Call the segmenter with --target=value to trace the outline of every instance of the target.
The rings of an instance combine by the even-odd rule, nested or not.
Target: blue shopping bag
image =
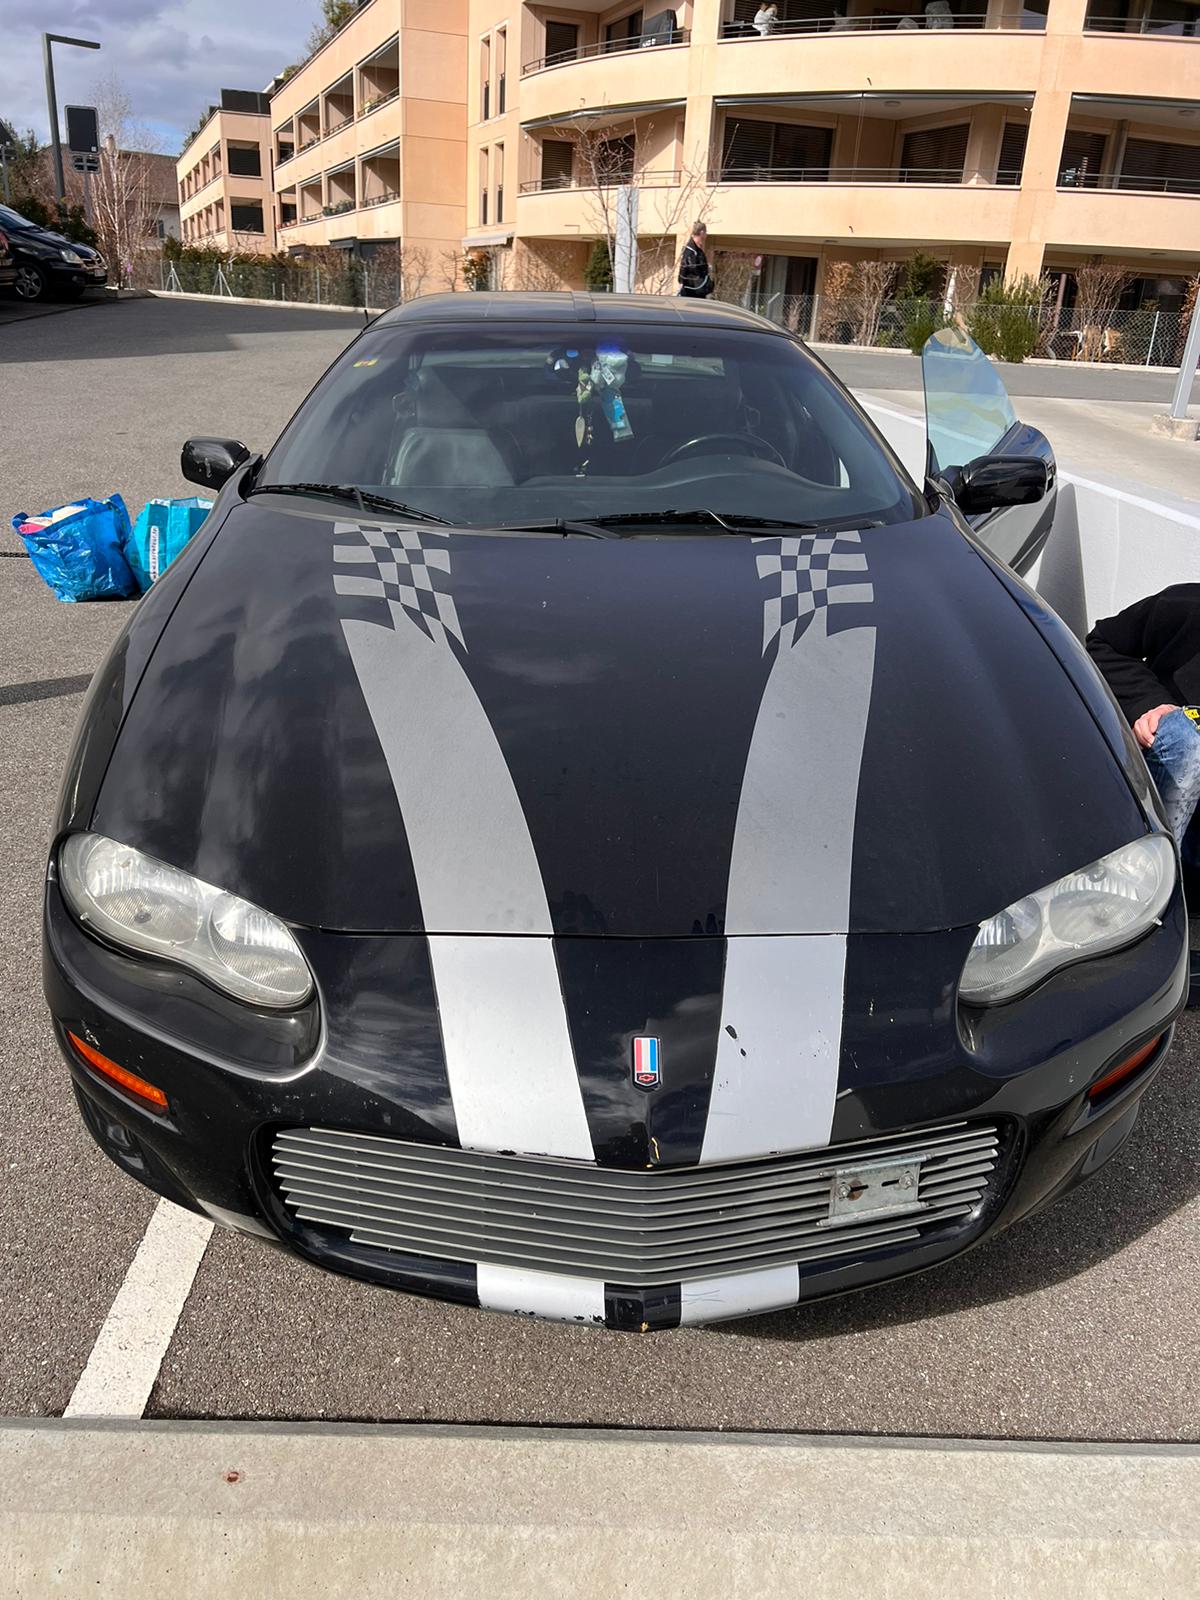
[[[202,525],[213,502],[198,496],[178,499],[151,499],[144,507],[126,542],[125,555],[141,589],[144,593],[176,558]]]
[[[115,493],[102,502],[88,498],[36,515],[20,514],[12,518],[12,526],[22,540],[36,570],[59,600],[71,602],[108,598],[127,598],[138,594],[138,584],[125,556],[124,546],[131,530],[128,514],[121,496]]]

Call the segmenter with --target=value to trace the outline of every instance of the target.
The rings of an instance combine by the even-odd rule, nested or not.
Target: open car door
[[[965,332],[954,326],[935,331],[921,352],[925,402],[928,477],[943,482],[989,550],[1022,575],[1030,569],[1043,548],[1052,526],[1057,487],[1056,465],[1052,449],[1042,432],[1019,421],[995,365]],[[1008,497],[1012,503],[995,504],[996,496],[981,492],[985,478],[997,481],[1006,462],[1018,478],[1022,459],[1029,463],[1025,493]],[[1043,491],[1034,495],[1027,483],[1039,481],[1033,463],[1040,461],[1045,469]]]

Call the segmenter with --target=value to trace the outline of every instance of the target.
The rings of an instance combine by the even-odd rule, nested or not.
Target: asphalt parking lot
[[[1196,1090],[1200,1026],[1188,1015],[1129,1146],[1087,1187],[938,1273],[803,1310],[716,1328],[637,1338],[459,1310],[336,1279],[237,1235],[213,1234],[161,1365],[145,1414],[152,1417],[339,1418],[1148,1441],[1200,1439],[1200,1098]],[[82,1131],[44,1014],[39,987],[39,899],[44,850],[61,767],[85,682],[128,613],[126,605],[58,605],[19,553],[7,519],[88,493],[122,492],[134,515],[147,495],[191,492],[178,478],[178,444],[190,433],[237,434],[254,447],[268,443],[319,372],[362,323],[350,315],[150,300],[108,304],[0,327],[0,486],[3,490],[0,589],[5,624],[0,679],[0,732],[7,869],[0,878],[0,1141],[6,1168],[0,1201],[0,1414],[62,1413],[154,1210],[154,1198],[117,1174]]]

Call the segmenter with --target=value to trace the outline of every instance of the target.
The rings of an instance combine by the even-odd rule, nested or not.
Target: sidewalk
[[[332,1596],[505,1597],[655,1595],[701,1600],[769,1600],[813,1593],[825,1600],[916,1600],[947,1595],[1195,1600],[1200,1559],[1200,1449],[1193,1447],[1024,1446],[844,1438],[722,1436],[301,1424],[11,1422],[0,1427],[0,1467],[6,1487],[0,1524],[9,1593],[28,1600],[47,1595],[118,1594],[134,1600],[208,1600],[239,1593],[261,1600],[324,1600]]]

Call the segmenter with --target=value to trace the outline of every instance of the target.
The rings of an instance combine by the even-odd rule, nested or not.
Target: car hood
[[[92,826],[300,923],[334,930],[625,936],[920,932],[971,924],[1145,831],[1145,819],[1090,714],[1038,630],[947,515],[834,536],[653,536],[616,539],[387,529],[259,501],[237,502],[200,560],[153,654],[124,722],[96,804]]]

